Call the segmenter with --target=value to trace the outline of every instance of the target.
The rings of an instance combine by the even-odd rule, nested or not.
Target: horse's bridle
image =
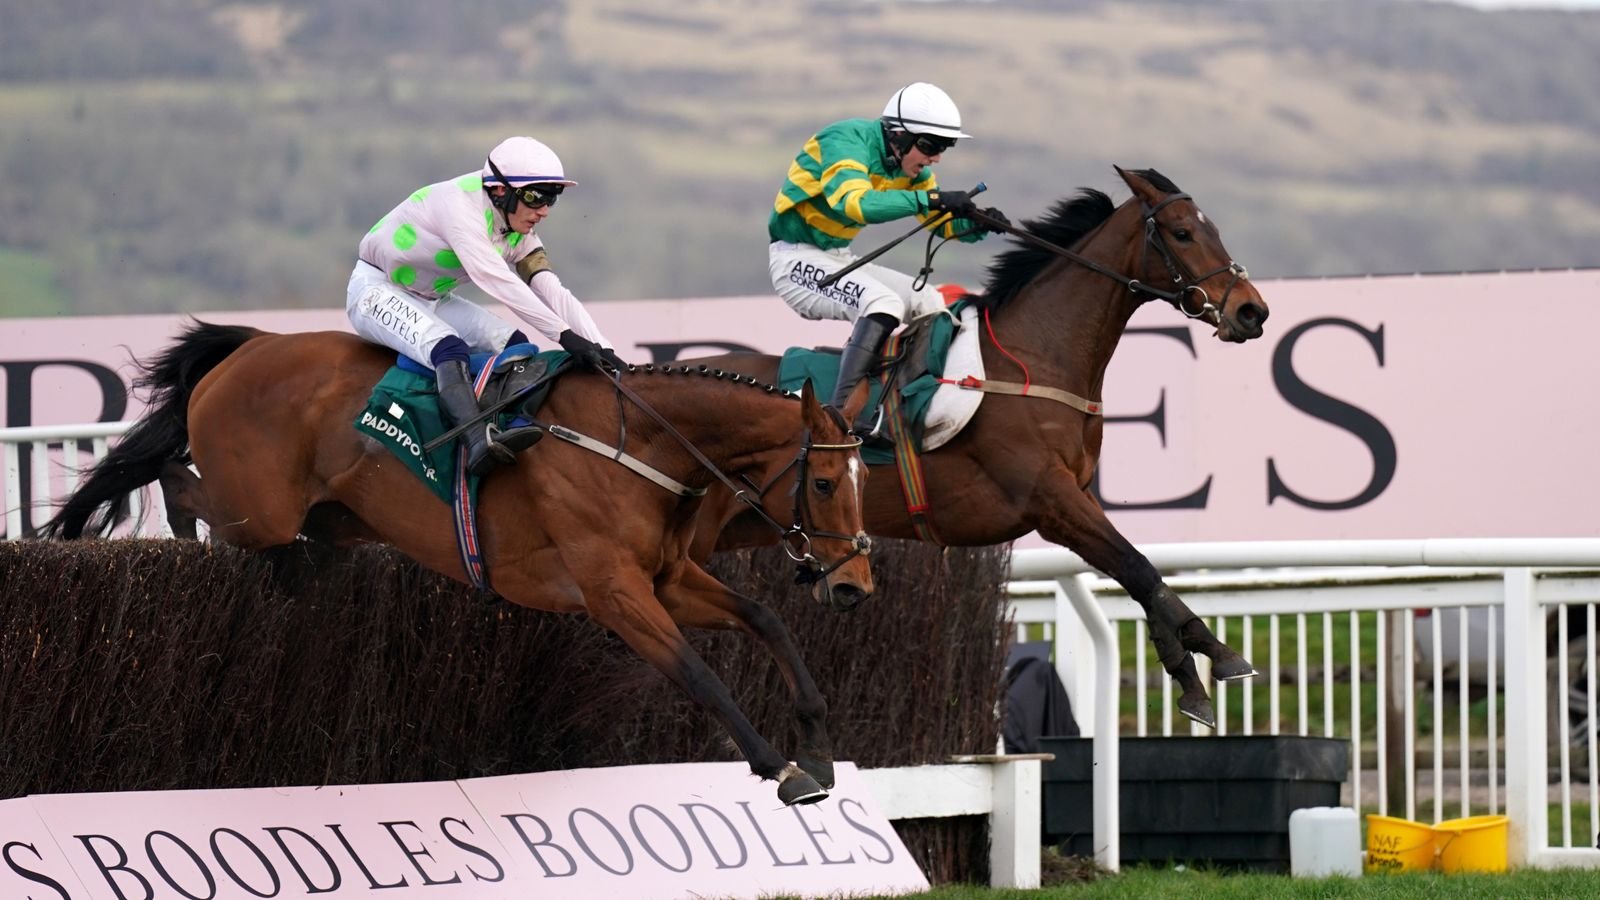
[[[1134,293],[1166,301],[1186,317],[1202,320],[1220,328],[1223,309],[1237,282],[1249,279],[1246,268],[1230,259],[1225,264],[1200,276],[1194,276],[1169,247],[1156,219],[1157,213],[1175,200],[1192,199],[1188,193],[1179,192],[1169,195],[1153,206],[1141,200],[1141,216],[1144,221],[1146,238],[1141,248],[1138,270],[1143,271],[1146,252],[1152,248],[1160,255],[1170,276],[1178,288],[1170,291],[1154,287],[1065,248],[977,211],[968,215],[972,220],[992,230],[1000,231],[1074,262],[1115,281]],[[1226,272],[1234,275],[1215,304],[1201,283]],[[1185,302],[1192,295],[1198,297],[1199,307],[1192,312]]]
[[[1220,325],[1222,312],[1233,289],[1241,279],[1249,279],[1246,268],[1230,259],[1221,266],[1200,276],[1194,276],[1183,262],[1170,249],[1156,219],[1156,214],[1166,206],[1180,199],[1193,199],[1186,193],[1180,192],[1168,196],[1153,206],[1141,201],[1142,216],[1145,222],[1146,242],[1141,248],[1139,271],[1143,271],[1145,251],[1153,247],[1161,257],[1173,282],[1182,286],[1175,292],[1157,291],[1144,285],[1136,279],[1128,279],[1124,282],[1131,291],[1146,293],[1165,300],[1186,317],[1204,320],[1214,325]],[[1231,272],[1233,276],[1224,290],[1220,301],[1213,304],[1202,283],[1220,274]],[[1192,294],[1199,297],[1199,308],[1192,313],[1183,301]]]
[[[823,579],[858,556],[870,556],[872,541],[863,531],[854,535],[808,528],[810,517],[806,486],[809,478],[809,458],[812,451],[849,451],[858,449],[862,443],[861,439],[852,435],[852,442],[836,444],[814,444],[807,429],[801,449],[793,460],[759,488],[747,479],[743,479],[755,493],[753,497],[747,496],[745,491],[735,491],[735,499],[747,504],[780,533],[780,541],[790,559],[797,563],[796,584],[810,584]],[[796,471],[795,484],[791,492],[794,499],[792,510],[793,525],[786,529],[766,514],[759,500],[792,469]],[[826,568],[811,552],[812,536],[850,542],[852,550]]]
[[[854,535],[809,529],[809,507],[805,500],[810,456],[813,451],[854,451],[862,445],[861,439],[852,435],[850,443],[818,444],[813,442],[811,431],[807,429],[797,456],[760,488],[742,475],[743,487],[723,472],[669,422],[622,382],[619,374],[603,372],[621,394],[654,420],[692,455],[701,465],[734,494],[736,500],[745,504],[777,533],[786,553],[797,565],[796,584],[811,584],[823,579],[857,557],[870,555],[872,541],[863,531]],[[793,524],[786,527],[767,513],[760,499],[790,470],[797,470],[792,511]],[[812,535],[850,542],[852,550],[826,568],[812,553]],[[721,370],[712,373],[721,378]],[[701,372],[708,372],[707,367],[701,366]],[[618,447],[625,443],[625,434]]]

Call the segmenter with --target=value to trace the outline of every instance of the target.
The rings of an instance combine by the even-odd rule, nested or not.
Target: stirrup
[[[514,454],[522,452],[540,441],[546,432],[537,423],[501,431],[497,429],[496,444],[509,450]]]
[[[882,432],[885,422],[884,406],[880,404],[874,411],[873,418],[868,427],[863,427],[863,419],[859,418],[851,426],[851,433],[864,439],[886,439],[887,435]]]
[[[488,457],[492,458],[496,463],[508,465],[516,462],[515,450],[502,440],[502,430],[496,425],[491,423],[486,426],[485,435],[485,445]]]

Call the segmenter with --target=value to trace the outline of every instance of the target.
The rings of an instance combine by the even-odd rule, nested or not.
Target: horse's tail
[[[216,325],[194,320],[175,343],[151,361],[136,364],[142,372],[134,381],[134,389],[146,393],[149,409],[104,458],[94,465],[76,490],[63,503],[58,513],[38,529],[40,536],[70,539],[102,533],[126,514],[128,495],[157,479],[168,462],[189,462],[188,405],[192,392],[203,377],[246,342],[264,333],[249,327]]]

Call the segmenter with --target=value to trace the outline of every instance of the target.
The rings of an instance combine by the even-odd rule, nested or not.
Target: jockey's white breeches
[[[348,282],[346,310],[354,330],[365,339],[380,344],[431,368],[431,352],[438,342],[447,336],[458,336],[474,351],[496,351],[503,348],[516,329],[513,325],[456,293],[450,293],[436,300],[421,297],[389,281],[383,271],[363,261],[357,261]]]
[[[848,248],[825,250],[813,245],[780,241],[769,244],[769,270],[774,289],[785,302],[804,318],[854,320],[863,315],[886,312],[902,323],[944,309],[944,298],[936,288],[927,285],[913,291],[913,278],[897,271],[871,263],[860,267],[827,288],[818,289],[818,281],[855,261],[856,257]]]

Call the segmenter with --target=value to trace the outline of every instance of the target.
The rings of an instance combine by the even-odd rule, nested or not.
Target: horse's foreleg
[[[1243,657],[1216,638],[1204,621],[1194,614],[1168,586],[1162,583],[1156,595],[1146,609],[1164,620],[1176,634],[1185,650],[1202,653],[1212,660],[1212,676],[1221,681],[1238,680],[1256,675],[1254,667]]]
[[[1038,532],[1047,539],[1074,550],[1090,564],[1114,578],[1145,611],[1150,638],[1163,667],[1182,689],[1177,708],[1186,716],[1214,728],[1214,709],[1189,651],[1203,652],[1214,660],[1213,674],[1220,679],[1240,678],[1255,674],[1248,662],[1216,639],[1209,629],[1163,581],[1157,569],[1115,529],[1093,497],[1066,478],[1055,482],[1063,487],[1050,491],[1041,508]]]
[[[785,805],[815,803],[828,795],[813,777],[787,761],[762,738],[733,699],[727,688],[686,641],[642,573],[612,571],[605,585],[584,592],[589,613],[595,621],[619,635],[631,648],[700,705],[711,711],[727,730],[759,778],[779,781],[778,796]]]
[[[762,642],[775,659],[794,700],[794,711],[801,730],[801,742],[794,759],[801,769],[811,775],[826,789],[834,785],[833,757],[826,727],[827,705],[802,659],[788,629],[780,618],[769,606],[732,590],[691,562],[678,579],[657,589],[674,622],[681,626],[714,629],[742,629]]]

